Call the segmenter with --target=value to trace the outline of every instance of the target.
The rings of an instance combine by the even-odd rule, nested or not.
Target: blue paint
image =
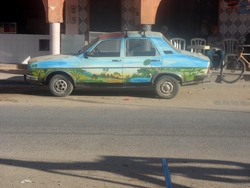
[[[169,171],[168,168],[167,162],[165,158],[162,159],[162,164],[164,172],[166,187],[168,188],[172,188],[172,184]]]
[[[131,77],[130,82],[135,83],[145,83],[143,82],[147,83],[150,82],[150,78],[132,78]]]

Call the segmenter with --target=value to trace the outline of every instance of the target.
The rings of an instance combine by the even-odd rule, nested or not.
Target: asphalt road
[[[110,105],[84,104],[72,107],[35,106],[11,105],[1,105],[0,116],[1,121],[0,132],[1,148],[0,152],[1,158],[0,162],[1,166],[0,187],[20,187],[22,181],[27,179],[32,181],[32,187],[84,187],[164,187],[163,171],[161,165],[161,159],[165,157],[168,161],[174,187],[248,187],[250,183],[250,166],[249,162],[250,146],[249,112],[241,111],[186,109],[182,108],[148,107],[124,105]]]
[[[242,80],[234,84],[227,84],[216,81],[197,85],[181,87],[179,93],[174,99],[166,100],[157,98],[152,90],[104,89],[93,88],[77,89],[69,96],[65,98],[59,98],[51,96],[47,87],[22,84],[0,84],[0,91],[0,187],[30,187],[34,188],[47,187],[120,187],[165,187],[165,181],[161,162],[162,158],[166,158],[168,163],[172,181],[174,188],[201,187],[220,187],[235,188],[250,187],[250,128],[250,86],[248,79]]]

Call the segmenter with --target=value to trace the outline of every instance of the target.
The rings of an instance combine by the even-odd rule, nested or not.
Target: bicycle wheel
[[[242,76],[244,71],[244,67],[243,63],[239,60],[234,60],[236,61],[229,61],[224,64],[220,72],[221,79],[225,82],[228,83],[233,83],[239,80]]]

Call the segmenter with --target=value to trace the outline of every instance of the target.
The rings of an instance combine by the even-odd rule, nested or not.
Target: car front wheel
[[[62,75],[56,75],[52,77],[49,82],[49,88],[51,93],[55,96],[60,97],[64,97],[70,95],[73,90],[73,85],[71,81],[66,77]]]
[[[179,90],[179,84],[176,79],[172,78],[174,77],[166,76],[162,76],[156,81],[155,86],[155,90],[157,95],[162,98],[169,99],[174,98],[177,94]]]

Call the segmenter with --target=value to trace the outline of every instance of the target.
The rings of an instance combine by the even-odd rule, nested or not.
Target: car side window
[[[154,46],[151,42],[150,40],[146,39],[127,39],[126,42],[126,56],[155,56],[159,55],[158,51],[156,50]]]
[[[90,51],[93,52],[93,57],[120,57],[121,40],[120,39],[117,39],[113,40],[105,40],[101,42]]]

